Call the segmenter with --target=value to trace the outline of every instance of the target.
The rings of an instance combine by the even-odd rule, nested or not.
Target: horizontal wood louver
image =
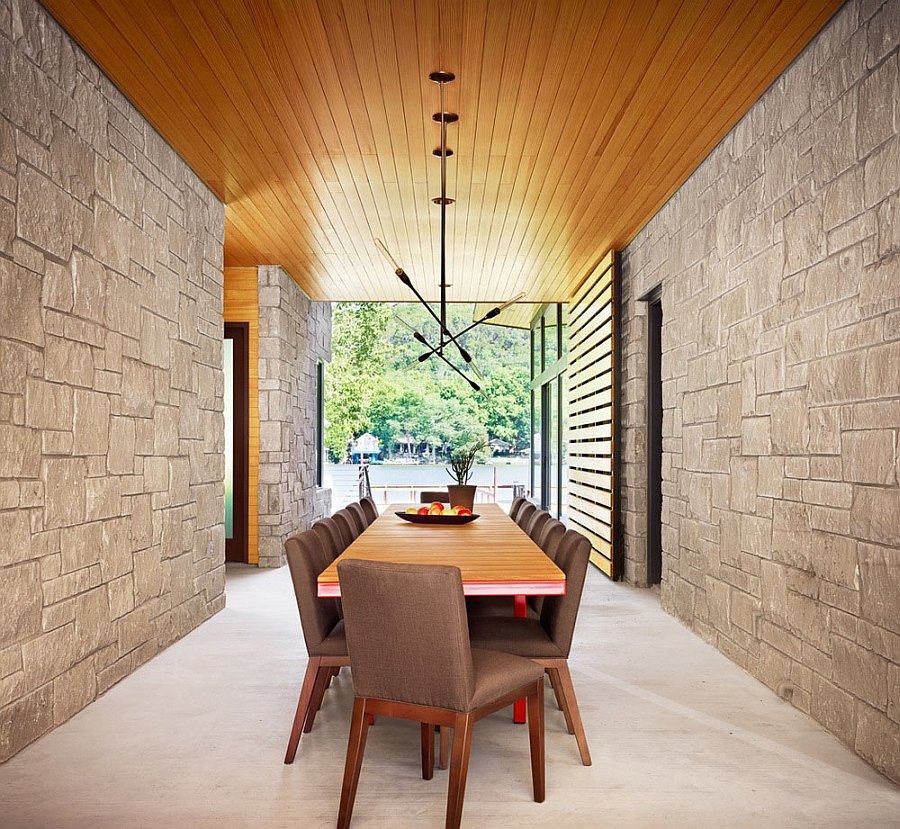
[[[584,281],[569,302],[568,344],[568,505],[569,523],[590,539],[593,548],[590,560],[611,578],[617,577],[614,561],[615,492],[614,488],[615,390],[616,375],[615,326],[616,254],[611,251]]]

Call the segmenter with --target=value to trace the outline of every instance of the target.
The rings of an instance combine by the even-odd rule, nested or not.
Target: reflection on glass
[[[546,312],[544,318],[544,367],[551,367],[559,358],[558,335],[559,335],[558,320],[558,305],[553,305]]]
[[[567,463],[568,448],[567,377],[564,372],[559,378],[560,386],[560,398],[562,402],[561,413],[561,428],[560,459],[562,475],[562,482],[560,502],[560,519],[567,515],[568,472]]]
[[[540,388],[531,391],[532,407],[532,435],[531,458],[531,497],[535,502],[540,503],[541,487],[541,397],[542,397]]]
[[[225,514],[224,518],[226,539],[232,539],[234,535],[234,477],[233,473],[234,459],[234,392],[233,339],[224,339],[224,407],[225,429]]]

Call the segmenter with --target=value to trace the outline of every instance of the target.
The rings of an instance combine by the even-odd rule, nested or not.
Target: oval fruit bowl
[[[477,519],[480,515],[471,513],[462,515],[455,515],[444,513],[423,514],[403,512],[399,511],[395,513],[398,517],[411,523],[424,524],[456,524],[456,525],[468,523]]]

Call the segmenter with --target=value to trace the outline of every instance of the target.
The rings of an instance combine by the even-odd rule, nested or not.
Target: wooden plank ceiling
[[[836,0],[314,0],[44,0],[45,4],[226,204],[226,266],[282,264],[314,300],[409,300],[411,296],[373,245],[381,237],[429,300],[438,295],[439,211],[430,199],[440,194],[439,125],[430,117],[439,110],[439,88],[426,77],[437,68],[455,73],[458,79],[446,88],[447,109],[460,115],[449,134],[448,195],[457,201],[448,211],[447,251],[451,301],[495,302],[525,291],[527,302],[564,301],[608,249],[624,247],[841,4]]]

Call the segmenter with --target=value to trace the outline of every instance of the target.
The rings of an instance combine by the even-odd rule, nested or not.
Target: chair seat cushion
[[[324,656],[346,656],[348,652],[343,620],[341,618],[324,640],[314,647],[308,647],[309,655],[321,657]]]
[[[553,642],[538,619],[501,616],[474,616],[469,618],[469,630],[472,647],[496,650],[528,658],[564,658],[568,655],[562,652]]]
[[[540,679],[543,674],[543,668],[527,659],[523,659],[504,652],[488,650],[473,647],[471,652],[474,668],[475,687],[469,710],[474,710],[490,703],[507,693],[528,683]]]

